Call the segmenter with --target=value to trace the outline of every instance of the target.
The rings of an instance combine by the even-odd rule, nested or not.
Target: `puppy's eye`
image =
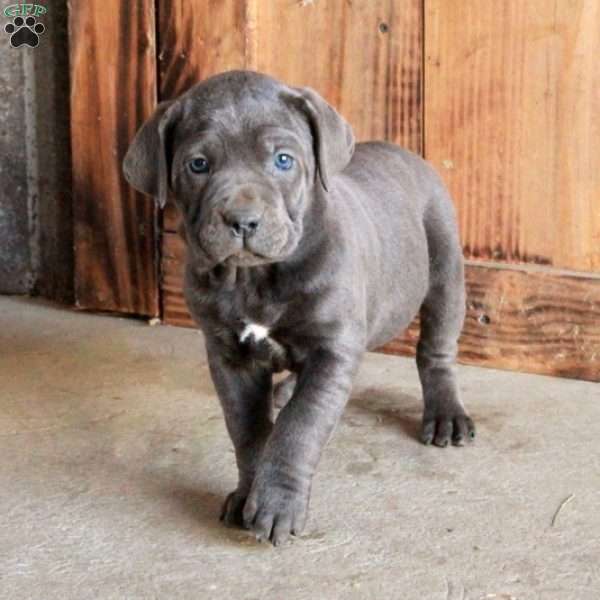
[[[204,158],[199,157],[191,160],[188,165],[191,171],[196,174],[206,174],[209,170],[209,165],[208,161]]]
[[[276,167],[280,170],[286,171],[292,168],[294,161],[293,157],[288,154],[284,153],[280,153],[275,156],[275,160],[274,162]]]

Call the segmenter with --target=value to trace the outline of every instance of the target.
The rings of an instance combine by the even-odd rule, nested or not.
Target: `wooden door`
[[[152,112],[156,103],[156,58],[154,1],[121,2],[116,0],[70,0],[71,107],[71,138],[72,142],[76,305],[80,308],[102,310],[153,316],[159,315],[159,287],[157,249],[158,234],[156,208],[150,199],[134,191],[125,181],[121,172],[121,163],[129,143],[138,127]]]
[[[469,265],[469,316],[461,350],[462,358],[477,364],[600,380],[600,70],[596,61],[600,53],[600,0],[529,0],[523,3],[518,0],[426,0],[424,20],[425,40],[425,155],[445,178],[457,206],[465,256]]]
[[[600,52],[600,0],[521,1],[517,0],[213,0],[122,3],[115,1],[73,0],[71,17],[73,80],[72,91],[78,304],[83,307],[156,315],[161,298],[160,314],[167,324],[192,325],[181,294],[183,243],[176,233],[177,215],[169,205],[156,229],[157,217],[151,201],[132,192],[120,176],[120,160],[133,133],[158,100],[172,98],[203,78],[227,69],[250,68],[266,72],[295,85],[309,85],[318,90],[351,121],[358,139],[388,139],[421,153],[433,163],[448,184],[457,207],[467,266],[468,316],[460,346],[461,362],[600,380],[600,72],[595,65]],[[418,320],[383,351],[412,354],[418,330]]]

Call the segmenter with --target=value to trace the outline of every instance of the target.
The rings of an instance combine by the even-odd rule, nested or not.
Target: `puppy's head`
[[[332,176],[344,168],[352,156],[354,141],[351,129],[344,119],[314,91],[308,88],[290,88],[267,76],[247,71],[232,71],[211,78],[197,85],[176,100],[160,103],[154,114],[139,130],[124,159],[124,173],[130,184],[140,191],[154,196],[161,207],[165,205],[168,192],[172,191],[174,199],[182,215],[185,234],[193,260],[207,269],[221,263],[239,266],[249,266],[285,260],[299,245],[303,232],[303,218],[316,184],[327,190]]]

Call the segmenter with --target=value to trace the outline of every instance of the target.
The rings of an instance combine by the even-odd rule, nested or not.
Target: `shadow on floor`
[[[394,388],[369,387],[353,395],[346,410],[346,416],[349,417],[348,424],[352,426],[352,415],[375,417],[376,421],[384,426],[394,427],[399,429],[414,441],[420,444],[419,436],[422,414],[422,408],[420,404],[420,399],[398,391]]]

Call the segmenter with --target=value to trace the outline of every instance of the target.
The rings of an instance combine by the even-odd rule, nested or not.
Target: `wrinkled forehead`
[[[207,138],[214,137],[233,141],[260,136],[265,137],[284,137],[288,134],[304,147],[309,147],[311,143],[310,129],[304,117],[296,110],[289,106],[281,94],[281,90],[273,86],[262,89],[250,86],[237,86],[231,87],[220,85],[214,86],[200,87],[183,100],[183,117],[177,125],[174,138],[176,144],[203,137]]]

